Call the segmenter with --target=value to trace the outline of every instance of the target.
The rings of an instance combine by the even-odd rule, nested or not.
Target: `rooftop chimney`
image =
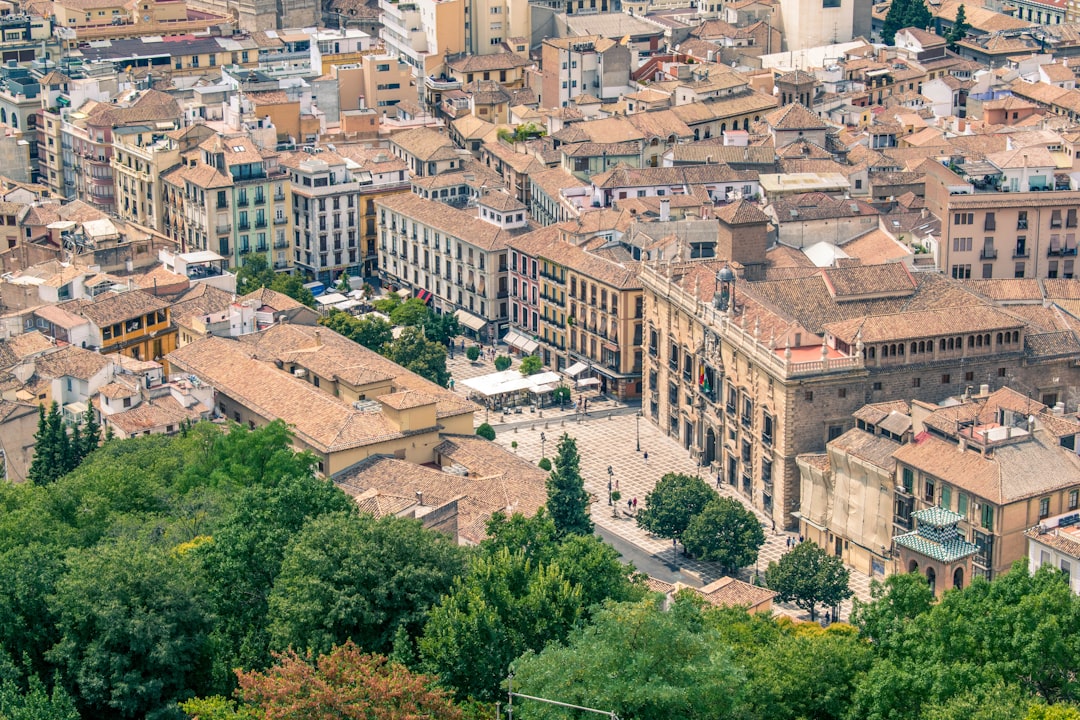
[[[660,215],[659,220],[662,222],[666,222],[670,220],[670,199],[666,198],[660,199]]]

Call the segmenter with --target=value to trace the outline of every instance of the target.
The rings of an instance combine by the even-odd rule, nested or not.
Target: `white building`
[[[1038,525],[1027,531],[1029,571],[1033,573],[1045,564],[1063,572],[1073,593],[1080,595],[1080,513],[1077,509],[1078,505],[1078,490],[1071,490],[1068,505],[1074,509],[1064,515],[1045,519]]]

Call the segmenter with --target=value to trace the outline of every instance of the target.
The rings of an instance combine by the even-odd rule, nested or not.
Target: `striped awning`
[[[432,293],[425,289],[421,288],[416,290],[416,297],[420,299],[426,303],[430,303],[432,301],[433,297]]]

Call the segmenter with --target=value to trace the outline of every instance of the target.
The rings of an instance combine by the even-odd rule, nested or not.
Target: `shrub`
[[[539,468],[545,471],[550,472],[552,465],[550,460],[546,457],[540,459],[538,463]]]
[[[500,355],[495,358],[494,363],[495,369],[501,372],[511,367],[512,363],[511,357],[504,355]]]
[[[481,350],[479,346],[474,345],[467,348],[466,355],[469,360],[473,362],[477,361],[479,359]]]
[[[496,434],[492,426],[486,422],[476,428],[475,434],[490,441],[495,441]]]
[[[542,367],[542,361],[538,356],[532,355],[524,357],[521,363],[520,368],[521,373],[526,376],[535,374],[541,371]]]

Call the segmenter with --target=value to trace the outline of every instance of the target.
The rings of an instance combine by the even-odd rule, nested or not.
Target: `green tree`
[[[674,717],[688,720],[736,717],[742,702],[743,675],[714,630],[703,622],[699,608],[686,598],[677,598],[670,610],[664,612],[661,600],[655,597],[644,601],[611,605],[598,612],[591,626],[574,631],[566,644],[552,643],[537,654],[529,653],[514,662],[514,687],[523,693],[613,712],[619,717],[643,720],[667,720]],[[528,706],[528,717],[541,720],[567,717],[564,710],[537,703]]]
[[[56,547],[44,544],[39,538],[27,538],[25,544],[14,545],[0,554],[0,648],[9,652],[27,666],[22,669],[29,673],[48,673],[52,668],[45,663],[45,653],[56,641],[55,617],[48,600],[64,570],[64,560]],[[5,714],[0,706],[0,718]]]
[[[47,656],[60,669],[85,714],[96,717],[153,717],[167,714],[176,701],[190,695],[208,660],[208,619],[194,592],[188,572],[175,554],[137,541],[117,540],[68,554],[66,574],[57,582],[50,609],[57,618],[59,640]]]
[[[327,315],[319,319],[320,324],[329,328],[355,342],[377,352],[393,340],[392,325],[377,315],[368,315],[358,318],[347,313],[336,309],[331,309]]]
[[[446,387],[450,378],[450,374],[446,367],[447,352],[445,347],[427,339],[419,328],[407,327],[401,333],[398,338],[384,346],[382,354],[399,365],[442,387]]]
[[[949,49],[956,51],[959,42],[966,38],[967,33],[971,28],[970,24],[966,21],[966,13],[964,5],[960,4],[958,7],[953,25],[944,36],[947,40]]]
[[[911,27],[921,30],[929,28],[932,22],[932,16],[926,5],[924,0],[893,0],[884,21],[881,36],[883,44],[894,45],[896,32],[904,28]]]
[[[580,460],[575,440],[564,433],[558,443],[554,467],[546,481],[547,495],[547,508],[561,537],[572,534],[590,535],[593,531],[593,524],[589,516],[589,496],[585,490],[580,470]]]
[[[505,355],[497,355],[494,361],[494,366],[497,371],[501,372],[506,370],[512,366],[512,357]]]
[[[481,424],[475,429],[475,434],[488,440],[492,441],[496,438],[496,433],[492,426],[486,422]]]
[[[778,592],[780,601],[792,601],[800,608],[809,612],[812,620],[816,618],[816,608],[820,603],[830,607],[836,605],[853,594],[849,586],[849,572],[839,558],[829,555],[815,543],[803,542],[781,557],[779,562],[771,562],[766,572],[766,581],[769,588]]]
[[[349,279],[349,275],[345,272],[342,272],[338,279],[335,289],[340,293],[345,294],[352,292],[352,287]]]
[[[364,653],[354,644],[349,642],[314,660],[302,657],[293,652],[278,656],[274,666],[263,672],[238,672],[240,707],[234,711],[227,702],[217,699],[211,708],[220,712],[219,720],[247,720],[251,718],[303,718],[307,720],[338,720],[342,718],[369,718],[373,720],[414,720],[418,718],[438,718],[442,720],[461,720],[464,716],[445,691],[435,686],[435,678],[416,674],[382,656]],[[184,711],[195,715],[203,706],[185,703]],[[200,720],[211,720],[200,715]]]
[[[412,297],[397,305],[391,312],[390,317],[391,323],[396,326],[413,327],[418,327],[424,324],[429,318],[431,314],[428,307],[425,302],[418,298]]]
[[[460,324],[456,316],[450,312],[436,313],[429,309],[429,315],[424,324],[425,333],[430,341],[449,346],[455,337],[460,334]]]
[[[466,358],[472,362],[475,362],[479,359],[481,351],[479,346],[472,345],[467,348],[466,353]]]
[[[552,392],[552,401],[559,404],[561,407],[570,402],[572,393],[569,387],[565,385],[558,385]]]
[[[411,638],[420,633],[430,607],[450,590],[453,580],[465,572],[465,554],[447,535],[423,529],[419,521],[391,516],[378,519],[350,512],[324,515],[308,522],[289,545],[269,600],[269,617],[272,646],[278,649],[303,648],[322,655],[349,639],[366,651],[390,653],[398,630],[403,628]]]
[[[538,462],[538,467],[546,472],[550,472],[552,468],[552,464],[549,458],[541,458]]]
[[[270,289],[288,296],[297,301],[309,307],[315,307],[315,300],[313,294],[308,288],[304,287],[303,279],[296,275],[285,273],[276,273],[272,281],[268,286]]]
[[[250,254],[245,257],[241,265],[236,271],[237,294],[245,295],[264,287],[271,287],[275,281],[276,275],[265,256],[260,254]]]
[[[765,535],[758,517],[740,502],[731,498],[719,497],[710,502],[690,520],[682,539],[687,550],[699,559],[718,562],[727,572],[732,573],[757,561],[759,550],[765,542]]]
[[[889,651],[896,649],[896,644],[902,641],[905,627],[917,617],[929,611],[934,601],[934,595],[924,577],[917,573],[891,575],[884,582],[875,580],[871,584],[871,602],[865,602],[855,599],[851,619],[852,623],[859,628],[863,636],[874,642],[880,650]]]
[[[519,369],[522,375],[528,376],[538,373],[542,370],[543,366],[541,358],[535,355],[527,355],[522,360],[520,364]]]
[[[395,293],[390,294],[374,301],[373,305],[377,311],[389,317],[393,315],[394,310],[403,303],[400,296]]]
[[[9,679],[0,680],[0,716],[6,720],[80,720],[80,715],[71,696],[61,686],[56,686],[50,691],[37,676],[31,676],[24,691],[17,682]]]
[[[470,697],[483,701],[494,701],[511,661],[526,650],[538,651],[550,642],[562,640],[582,616],[582,589],[568,581],[558,566],[532,562],[520,551],[514,553],[503,547],[491,555],[483,555],[475,559],[466,577],[455,582],[453,590],[432,610],[419,646],[423,666],[430,672],[438,674],[444,683],[454,688],[459,700]]]
[[[88,403],[87,409],[83,419],[82,436],[82,440],[79,455],[80,462],[93,451],[97,449],[101,442],[101,427],[98,421],[97,414],[92,404]]]
[[[637,515],[638,526],[660,537],[681,541],[692,519],[701,512],[710,503],[718,499],[717,493],[699,477],[682,474],[668,473],[663,476],[645,497],[645,506]]]
[[[354,511],[355,503],[331,483],[308,474],[302,476],[290,475],[268,479],[262,484],[245,487],[235,494],[234,505],[222,519],[210,542],[198,546],[193,552],[200,568],[205,595],[215,616],[214,643],[219,652],[215,659],[215,681],[220,685],[230,682],[235,667],[265,667],[270,661],[270,635],[268,626],[269,596],[278,576],[288,545],[309,520],[328,513]]]

